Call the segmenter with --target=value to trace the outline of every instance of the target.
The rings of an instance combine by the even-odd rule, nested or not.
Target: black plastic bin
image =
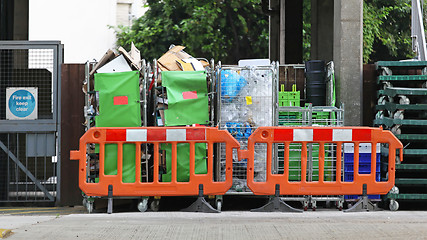
[[[313,106],[326,106],[326,80],[325,82],[326,77],[325,62],[322,60],[312,60],[305,62],[306,89],[306,103],[312,103]]]

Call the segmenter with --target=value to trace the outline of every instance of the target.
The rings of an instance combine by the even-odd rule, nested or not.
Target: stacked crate
[[[354,178],[354,145],[350,143],[344,143],[344,151],[343,149],[344,157],[344,182],[353,182]],[[371,174],[371,143],[359,143],[359,169],[358,174]],[[376,172],[376,180],[380,182],[380,144],[377,144],[376,149],[376,168],[375,166]],[[356,200],[360,199],[358,195],[346,195],[345,198],[347,201]],[[372,200],[380,200],[380,195],[368,195],[368,198]]]
[[[381,126],[392,131],[402,142],[405,148],[403,152],[404,157],[402,162],[396,161],[396,187],[387,196],[390,201],[390,210],[397,210],[399,206],[396,200],[427,200],[427,90],[426,86],[427,80],[427,61],[380,61],[375,64],[379,73],[377,82],[379,87],[378,94],[378,104],[376,107],[377,113],[374,121],[374,125]],[[380,151],[387,153],[388,149],[383,145],[384,151]],[[385,170],[387,166],[383,164],[382,169]]]
[[[295,83],[292,87],[292,91],[285,91],[285,87],[282,83],[280,91],[278,93],[278,97],[279,107],[288,106],[300,106],[300,91],[296,91],[296,85]]]

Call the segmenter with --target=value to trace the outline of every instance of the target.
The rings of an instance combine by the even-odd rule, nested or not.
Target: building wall
[[[29,1],[29,40],[60,40],[64,45],[64,63],[83,63],[89,60],[95,59],[99,60],[108,49],[115,47],[115,37],[114,30],[108,27],[124,23],[121,19],[129,19],[129,11],[120,11],[126,4],[131,13],[131,17],[140,17],[143,13],[142,5],[143,0],[131,0],[127,1],[119,0],[77,0],[69,1],[47,0],[39,0],[35,1]],[[128,21],[129,25],[132,22]]]

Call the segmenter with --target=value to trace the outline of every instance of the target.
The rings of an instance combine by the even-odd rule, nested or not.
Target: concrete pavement
[[[337,211],[322,211],[298,213],[254,213],[246,211],[231,211],[217,214],[173,212],[139,212],[104,214],[85,214],[25,216],[7,215],[0,215],[0,228],[5,226],[12,229],[13,234],[6,239],[146,239],[264,239],[268,240],[277,239],[427,239],[427,211],[402,211],[392,212],[388,211],[355,213],[345,213]]]

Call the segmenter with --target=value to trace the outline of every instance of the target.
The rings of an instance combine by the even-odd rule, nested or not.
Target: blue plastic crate
[[[359,199],[360,196],[358,195],[346,195],[345,194],[344,199],[349,200],[354,200],[352,199],[356,200]],[[368,198],[371,199],[379,199],[381,198],[380,195],[368,195]]]
[[[353,172],[345,172],[344,175],[344,182],[353,182],[354,178],[354,176]],[[380,181],[380,174],[378,171],[376,174],[376,181]]]
[[[371,161],[371,153],[359,153],[359,164],[362,163],[370,163]],[[344,162],[354,162],[354,153],[344,153]],[[380,162],[381,153],[376,153],[376,161],[379,162]]]
[[[371,164],[369,163],[359,163],[359,174],[369,174],[371,171]],[[354,166],[353,162],[349,162],[351,163],[344,163],[344,171],[345,173],[349,172],[353,173],[354,171]],[[376,165],[376,172],[379,173],[381,169],[380,168],[380,162],[377,162]]]

